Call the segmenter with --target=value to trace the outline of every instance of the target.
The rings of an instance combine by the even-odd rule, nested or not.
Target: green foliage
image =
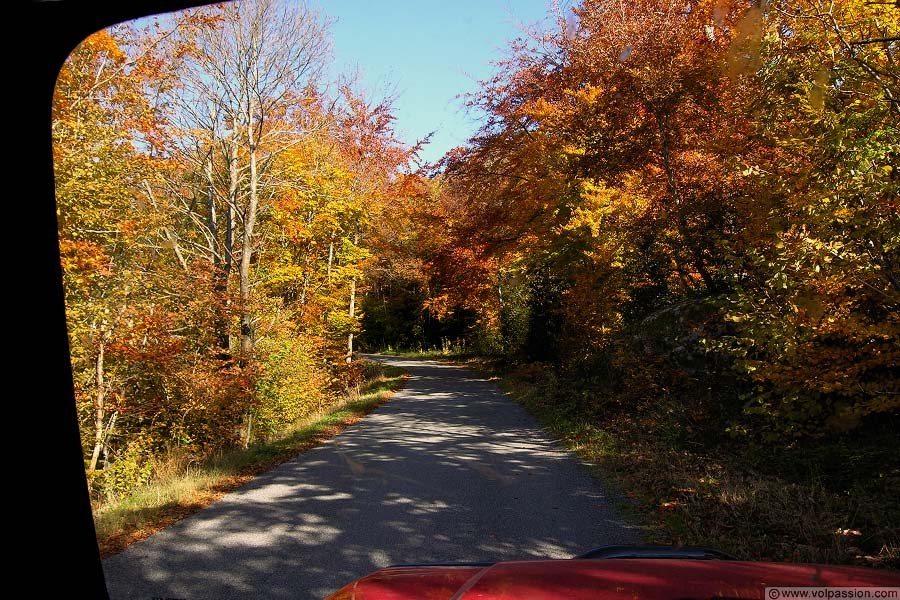
[[[132,441],[110,458],[111,467],[91,473],[90,481],[93,494],[106,502],[113,501],[118,498],[125,497],[140,486],[145,484],[152,478],[154,465],[153,460],[154,448],[151,442],[146,439],[139,438]]]
[[[503,297],[500,312],[500,331],[502,351],[507,354],[515,355],[520,353],[527,343],[532,314],[532,302],[528,287],[517,280],[514,274],[501,274],[501,282]]]
[[[439,322],[431,319],[429,314],[421,307],[428,296],[412,281],[377,281],[370,292],[362,298],[363,320],[360,342],[365,349],[376,350],[391,347],[408,349],[433,347],[439,341],[441,332],[433,332]]]
[[[825,15],[816,3],[800,2],[791,13],[772,12],[763,20],[761,69],[744,80],[754,95],[746,108],[757,116],[747,123],[756,129],[761,145],[742,158],[763,226],[756,235],[730,241],[738,283],[722,302],[725,319],[732,324],[732,333],[710,344],[735,356],[737,366],[754,384],[746,396],[751,423],[769,438],[817,435],[852,429],[868,418],[900,410],[896,366],[900,361],[900,284],[897,258],[900,217],[896,207],[900,184],[892,175],[897,156],[900,110],[891,97],[897,97],[895,51],[887,45],[867,41],[898,30],[897,11],[877,5],[849,2]],[[778,35],[790,29],[791,37]]]
[[[335,397],[333,389],[334,379],[318,357],[321,352],[317,350],[311,340],[285,332],[276,332],[275,334],[259,341],[257,348],[261,364],[261,374],[256,380],[256,392],[254,412],[259,436],[276,434],[300,420],[333,404]]]

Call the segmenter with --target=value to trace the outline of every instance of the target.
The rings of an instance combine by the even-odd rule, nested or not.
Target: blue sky
[[[435,161],[449,149],[463,144],[478,126],[465,112],[457,95],[477,89],[476,81],[488,78],[493,71],[490,62],[502,58],[506,42],[518,36],[520,23],[532,24],[543,20],[549,11],[549,0],[317,0],[322,10],[336,20],[331,27],[336,68],[344,72],[358,66],[362,76],[362,89],[379,97],[393,90],[397,96],[395,103],[396,129],[403,140],[411,144],[434,130],[434,136],[422,155],[426,161]]]

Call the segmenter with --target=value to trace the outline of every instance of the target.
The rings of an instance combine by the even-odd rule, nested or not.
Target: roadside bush
[[[334,387],[336,380],[318,358],[320,354],[313,339],[284,332],[278,332],[258,342],[258,350],[261,363],[261,373],[256,382],[256,397],[254,413],[257,436],[263,437],[275,434],[298,420],[330,405],[335,401]]]
[[[113,458],[108,468],[90,473],[89,478],[93,499],[104,502],[108,502],[127,495],[139,486],[148,482],[153,475],[152,444],[147,438],[137,438],[131,442]]]

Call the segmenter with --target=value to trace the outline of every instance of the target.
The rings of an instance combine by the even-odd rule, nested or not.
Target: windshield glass
[[[898,565],[898,433],[900,341],[899,10],[894,2],[586,0],[575,2],[387,3],[245,0],[147,17],[96,32],[74,49],[59,74],[51,108],[60,255],[76,407],[99,547],[113,597],[323,597],[371,571],[393,564],[572,557],[609,544],[707,545],[743,559],[888,567]]]

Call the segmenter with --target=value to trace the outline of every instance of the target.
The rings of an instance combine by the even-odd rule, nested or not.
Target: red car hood
[[[507,562],[486,566],[428,566],[392,567],[375,572],[341,589],[326,600],[584,600],[633,600],[637,599],[670,600],[723,598],[763,599],[765,587],[810,586],[900,586],[900,573],[862,568],[806,564],[792,564],[707,560],[625,559],[587,560],[572,559]]]

